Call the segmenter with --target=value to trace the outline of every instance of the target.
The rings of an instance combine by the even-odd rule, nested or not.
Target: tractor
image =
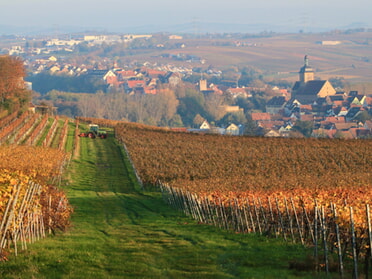
[[[98,125],[96,124],[89,124],[89,130],[88,132],[84,132],[79,134],[80,137],[88,137],[93,139],[97,137],[103,139],[107,138],[107,134],[106,131],[102,130],[100,130]]]

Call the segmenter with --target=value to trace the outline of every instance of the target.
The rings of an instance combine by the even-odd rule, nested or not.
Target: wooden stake
[[[286,232],[284,227],[282,215],[280,210],[279,203],[277,198],[275,198],[276,202],[276,205],[278,213],[280,224],[281,229],[283,234],[284,240],[287,240],[286,236]]]
[[[302,246],[303,244],[304,246],[304,241],[302,232],[299,222],[298,218],[294,204],[292,197],[291,196],[291,201],[293,212],[294,212],[295,220],[296,221],[299,233]]]
[[[273,213],[271,201],[270,197],[268,197],[269,211],[270,211],[271,223],[274,228],[274,233],[276,238],[278,238],[277,229],[277,225],[276,227],[277,221],[276,223],[274,217]]]
[[[314,255],[316,267],[316,270],[318,270],[318,212],[317,203],[315,203],[314,212]]]
[[[252,226],[253,231],[255,234],[256,230],[255,225],[253,218],[252,211],[251,213],[251,208],[249,203],[249,199],[247,197],[246,202],[248,211]]]
[[[243,206],[243,211],[245,222],[247,233],[251,232],[250,231],[250,228],[248,220],[248,218],[246,210],[246,206]]]
[[[357,279],[358,277],[358,263],[356,249],[356,244],[355,233],[354,222],[353,213],[353,209],[350,205],[350,214],[351,230],[352,248],[353,259],[354,265],[354,278]]]
[[[286,198],[284,198],[285,205],[287,216],[289,223],[291,236],[292,238],[292,242],[295,243],[295,239],[294,234],[292,223],[292,219],[290,215],[288,207]]]
[[[263,222],[265,227],[266,232],[268,229],[268,224],[266,216],[265,211],[262,205],[261,200],[262,199],[258,198],[258,202],[260,207],[260,210],[263,218]]]
[[[326,231],[326,227],[324,207],[322,205],[321,210],[322,226],[321,226],[323,238],[324,253],[325,269],[327,276],[329,273],[329,268],[328,255],[327,238]]]
[[[372,231],[371,222],[370,211],[369,204],[367,204],[366,207],[367,218],[368,228],[368,232],[369,244],[370,256],[372,260]]]
[[[304,205],[304,203],[302,203],[303,213],[304,211],[305,218],[310,234],[312,239],[312,243],[314,243],[315,242],[314,235],[311,223],[309,217],[307,213],[307,211]]]
[[[259,215],[257,209],[254,198],[252,198],[254,209],[255,215],[257,220],[258,230],[259,228],[259,232],[262,236],[262,231],[260,221]]]
[[[341,241],[339,229],[338,220],[338,216],[335,204],[331,204],[331,206],[333,213],[335,221],[335,229],[337,244],[337,248],[339,263],[339,269],[340,277],[343,278],[344,274],[343,262],[342,255]]]

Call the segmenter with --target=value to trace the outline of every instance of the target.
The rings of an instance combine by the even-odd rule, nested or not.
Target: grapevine
[[[359,258],[368,256],[370,228],[366,217],[369,213],[367,209],[372,200],[372,140],[339,140],[238,137],[173,132],[168,129],[128,123],[120,123],[115,126],[115,133],[119,141],[123,143],[144,185],[160,185],[165,201],[180,209],[200,222],[214,224],[226,229],[232,229],[239,232],[251,232],[279,236],[316,247],[323,243],[324,249],[338,250],[340,259],[347,257]],[[354,248],[354,253],[349,252],[351,244]]]

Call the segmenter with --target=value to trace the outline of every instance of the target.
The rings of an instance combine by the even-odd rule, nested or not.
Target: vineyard
[[[69,219],[72,209],[63,191],[58,188],[57,184],[60,180],[64,169],[71,156],[66,151],[69,123],[68,119],[63,119],[25,111],[27,112],[15,112],[0,119],[0,232],[0,260],[6,260],[8,253],[13,252],[17,255],[19,248],[26,249],[28,243],[33,242],[57,230],[65,230],[69,224]]]
[[[124,143],[143,185],[159,185],[167,202],[203,223],[211,224],[243,233],[253,232],[280,237],[314,247],[314,267],[328,272],[335,269],[339,271],[340,275],[351,274],[356,278],[363,272],[368,276],[371,271],[371,225],[369,204],[372,198],[372,140],[337,140],[231,137],[170,132],[169,130],[126,123],[116,125],[115,131],[117,138]]]

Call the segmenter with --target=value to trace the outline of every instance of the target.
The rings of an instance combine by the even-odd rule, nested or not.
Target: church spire
[[[308,55],[305,55],[304,60],[304,66],[300,68],[299,74],[300,82],[305,83],[308,81],[313,80],[314,80],[314,71],[309,65],[309,60]]]
[[[304,64],[307,68],[309,65],[309,60],[307,55],[305,55],[304,60]]]

